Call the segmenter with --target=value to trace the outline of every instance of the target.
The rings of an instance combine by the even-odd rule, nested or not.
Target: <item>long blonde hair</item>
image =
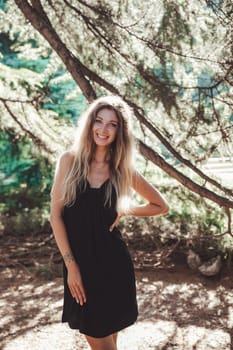
[[[96,144],[94,143],[92,129],[98,113],[101,109],[109,109],[115,111],[118,121],[118,126],[116,138],[111,145],[110,156],[110,172],[109,181],[106,182],[105,205],[111,205],[112,195],[112,185],[114,186],[117,198],[117,209],[122,208],[123,198],[130,196],[132,181],[132,176],[134,171],[133,166],[133,138],[131,134],[130,121],[132,112],[129,106],[119,96],[111,95],[98,98],[90,104],[88,108],[79,119],[76,138],[70,150],[74,157],[72,166],[64,179],[63,194],[64,205],[71,206],[76,201],[77,188],[79,193],[84,191],[87,185],[87,179],[91,163],[95,154]]]

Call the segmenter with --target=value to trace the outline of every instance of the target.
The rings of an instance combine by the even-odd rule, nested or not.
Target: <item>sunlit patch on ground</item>
[[[220,350],[230,350],[230,335],[221,330],[210,330],[203,328],[192,326],[182,328],[177,326],[175,322],[157,320],[156,322],[139,322],[130,328],[122,332],[121,336],[119,338],[119,350],[145,350],[150,349],[165,350],[195,350],[209,350],[213,349]]]
[[[192,326],[184,328],[178,328],[175,322],[163,321],[159,320],[156,322],[139,322],[121,332],[119,336],[118,343],[119,350],[145,350],[154,349],[163,350],[165,349],[170,350],[174,349],[181,350],[188,350],[192,349],[205,350],[217,349],[215,350],[230,350],[230,336],[225,332],[221,330],[210,330],[203,328]],[[35,327],[31,330],[20,336],[7,342],[3,348],[5,350],[23,350],[31,348],[35,350],[52,350],[56,349],[77,350],[85,350],[89,349],[86,344],[84,337],[77,332],[70,330],[66,325],[58,323],[41,327]]]
[[[230,336],[233,325],[233,290],[230,276],[226,276],[218,280],[204,278],[182,267],[183,268],[171,271],[165,270],[137,271],[137,282],[139,313],[138,323],[120,332],[118,342],[120,350],[231,350],[231,340]],[[24,350],[28,349],[39,350],[88,350],[83,336],[60,323],[63,287],[61,278],[57,278],[52,281],[48,281],[27,275],[24,270],[6,269],[1,273],[0,319],[1,349],[6,350]]]

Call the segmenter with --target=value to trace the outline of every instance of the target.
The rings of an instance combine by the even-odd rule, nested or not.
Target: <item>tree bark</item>
[[[145,144],[140,140],[138,140],[140,152],[148,159],[165,171],[169,175],[174,178],[183,185],[193,192],[194,192],[201,196],[209,199],[214,202],[219,204],[222,207],[229,208],[233,208],[233,201],[226,198],[218,195],[206,188],[196,183],[189,178],[164,160],[160,155]]]

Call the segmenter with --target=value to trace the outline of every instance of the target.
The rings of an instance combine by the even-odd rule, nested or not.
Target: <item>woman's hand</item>
[[[68,278],[67,280],[70,291],[73,297],[74,298],[75,298],[77,303],[80,303],[80,305],[84,305],[82,304],[86,303],[86,297],[84,288],[80,272],[79,268],[76,262],[71,262],[68,267]]]
[[[120,220],[125,214],[123,213],[119,213],[116,218],[112,225],[110,226],[109,231],[112,232],[113,230],[118,224]]]

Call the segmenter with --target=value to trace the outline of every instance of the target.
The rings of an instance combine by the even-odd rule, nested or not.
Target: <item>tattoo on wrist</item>
[[[75,261],[75,260],[72,253],[70,252],[68,252],[63,255],[64,262],[68,264],[69,263]]]

